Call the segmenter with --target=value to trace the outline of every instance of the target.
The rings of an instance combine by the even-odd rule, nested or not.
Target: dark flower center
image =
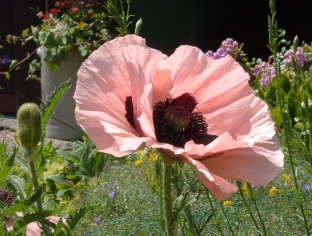
[[[174,99],[166,99],[165,101],[161,101],[153,105],[153,119],[156,136],[158,142],[169,143],[177,147],[184,147],[185,143],[192,140],[197,144],[201,144],[206,145],[213,141],[217,136],[208,134],[208,126],[205,117],[199,112],[193,112],[198,103],[192,95],[188,93],[185,93]],[[125,115],[129,124],[135,128],[133,112],[132,97],[127,97],[125,104],[126,109],[126,113]]]

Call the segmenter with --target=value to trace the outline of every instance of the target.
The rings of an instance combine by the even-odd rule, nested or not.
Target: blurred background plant
[[[88,57],[90,53],[98,48],[106,42],[118,36],[123,36],[128,33],[128,27],[131,22],[129,20],[132,15],[130,15],[130,1],[126,2],[127,6],[125,10],[123,0],[92,0],[81,1],[75,0],[61,0],[55,2],[55,6],[47,12],[43,12],[37,9],[33,9],[37,12],[37,17],[43,22],[39,25],[24,29],[21,36],[11,35],[7,35],[7,42],[11,44],[19,44],[23,47],[28,41],[33,41],[37,44],[38,48],[33,51],[28,53],[24,60],[19,61],[12,59],[9,71],[2,72],[8,79],[10,76],[10,72],[20,64],[24,62],[40,48],[39,54],[43,54],[43,59],[47,64],[48,68],[54,72],[58,71],[61,60],[65,60],[69,57],[71,49],[74,48],[78,50],[80,55],[84,58]],[[36,59],[29,63],[29,78],[40,79],[34,72],[41,68],[41,62]],[[139,33],[139,25],[134,32]]]

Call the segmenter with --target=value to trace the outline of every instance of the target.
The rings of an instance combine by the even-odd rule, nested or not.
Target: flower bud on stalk
[[[39,142],[41,137],[41,116],[39,108],[36,104],[32,103],[27,103],[22,105],[19,109],[17,113],[17,118],[18,124],[17,131],[15,135],[15,139],[18,144],[24,148],[32,150],[35,149]]]
[[[142,18],[141,18],[136,22],[135,29],[135,34],[138,35],[139,35],[142,25]]]

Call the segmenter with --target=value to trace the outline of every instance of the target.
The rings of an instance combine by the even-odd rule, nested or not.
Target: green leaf
[[[53,181],[61,183],[67,183],[66,180],[67,180],[64,176],[56,175],[51,175],[46,178],[52,180],[53,180]]]
[[[82,57],[86,57],[90,55],[92,51],[90,45],[84,44],[79,44],[78,47],[78,49]]]
[[[30,61],[29,68],[29,73],[34,73],[36,71],[40,70],[42,65],[42,63],[37,61],[36,59],[34,60],[31,62]]]
[[[38,39],[39,38],[40,26],[35,26],[37,27],[31,26],[30,28],[32,33],[34,34],[34,38]]]
[[[79,163],[80,161],[81,160],[72,154],[63,150],[57,150],[58,155],[59,155],[64,158],[70,161],[75,163]]]
[[[290,138],[291,137],[293,136],[292,125],[292,121],[291,117],[289,113],[288,104],[284,101],[282,101],[281,110],[282,108],[281,112],[283,119],[283,126],[285,130],[285,132],[287,132]]]
[[[40,31],[39,29],[38,34],[38,38],[40,46],[41,45],[43,45],[43,43],[45,40],[47,33],[46,31]]]
[[[57,52],[60,59],[64,60],[68,58],[68,53],[69,55],[67,48],[67,46],[58,46],[57,48]]]
[[[66,33],[61,36],[61,40],[63,45],[69,45],[73,44],[73,41],[71,35],[68,33]]]
[[[15,157],[17,153],[17,149],[14,149],[14,150],[11,154],[5,161],[4,167],[1,169],[0,176],[0,185],[2,186],[3,181],[6,179],[14,163]]]
[[[273,107],[275,108],[271,109],[271,114],[272,118],[277,125],[281,125],[283,122],[281,112],[279,108],[280,107]]]
[[[94,206],[90,206],[82,207],[73,214],[70,214],[70,215],[67,222],[70,229],[70,230],[74,230],[80,219],[84,217],[88,212],[95,209],[99,207],[98,205],[92,205]]]
[[[26,29],[22,31],[22,36],[25,37],[29,34],[29,28]]]
[[[44,142],[46,131],[46,127],[52,113],[54,109],[60,100],[63,96],[69,89],[71,86],[71,80],[67,80],[67,81],[54,90],[47,98],[46,103],[42,102],[40,107],[42,118],[42,123],[41,121],[42,126],[41,128],[42,130],[41,143],[46,143]],[[35,155],[39,156],[37,152],[41,152],[43,149],[43,145],[41,145],[41,149],[37,149]]]
[[[46,36],[41,39],[43,39],[42,41],[42,45],[46,47],[47,48],[53,48],[57,46],[58,45],[54,37],[53,38],[53,34],[50,32],[49,32],[44,35]]]
[[[15,67],[18,63],[18,60],[12,60],[9,68],[11,69]]]
[[[66,193],[66,192],[70,192],[72,190],[70,189],[61,189],[57,192],[56,196],[59,197]]]

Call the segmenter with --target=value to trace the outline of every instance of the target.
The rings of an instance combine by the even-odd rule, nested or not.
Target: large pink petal
[[[275,135],[274,123],[271,118],[267,107],[262,100],[256,98],[249,108],[243,115],[240,121],[235,125],[226,133],[224,133],[211,143],[206,146],[201,145],[197,145],[192,142],[188,142],[185,146],[186,151],[195,159],[205,165],[211,173],[219,176],[261,185],[266,186],[277,174],[283,165],[283,153],[279,150],[278,141]]]
[[[228,181],[218,176],[211,173],[210,172],[205,165],[204,165],[200,162],[195,160],[190,157],[187,157],[187,159],[183,161],[185,162],[196,168],[197,172],[196,176],[204,185],[207,189],[208,189],[216,196],[218,200],[222,200],[225,198],[230,196],[238,190],[237,186],[236,186],[232,184]]]
[[[246,109],[244,113],[236,115],[241,118],[235,122],[228,130],[224,132],[216,139],[211,143],[206,146],[194,144],[192,141],[186,143],[185,148],[186,150],[193,158],[206,156],[211,154],[233,149],[253,146],[256,142],[258,146],[263,142],[265,143],[270,142],[274,147],[278,145],[275,139],[273,139],[275,132],[274,122],[271,119],[269,110],[267,106],[260,98],[254,97],[254,101],[249,105],[249,109]],[[222,126],[222,120],[220,120],[219,126]],[[212,128],[212,133],[215,133]],[[209,123],[209,119],[207,122]]]
[[[210,172],[215,174],[224,178],[229,178],[233,179],[247,182],[260,185],[265,186],[275,177],[283,165],[283,154],[278,148],[278,146],[275,146],[271,143],[267,143],[267,145],[262,144],[262,147],[254,146],[250,148],[245,148],[237,149],[226,151],[218,156],[212,157],[206,160],[198,159],[202,163],[208,168]]]
[[[76,116],[78,123],[94,142],[99,149],[106,152],[113,151],[115,155],[120,156],[133,150],[133,147],[140,147],[144,139],[139,138],[143,135],[138,124],[138,129],[133,128],[125,118],[125,101],[127,96],[132,96],[135,110],[135,121],[141,114],[140,100],[147,84],[151,82],[151,76],[158,61],[167,57],[157,50],[146,48],[144,40],[138,36],[130,35],[106,43],[99,49],[92,53],[90,57],[83,63],[78,73],[78,81],[74,97],[77,105],[76,110]],[[127,150],[128,145],[124,146],[126,142],[119,142],[122,137],[137,139],[136,142],[132,140],[131,144],[138,143],[131,148]],[[146,134],[148,129],[150,137],[154,133],[151,121],[144,133]],[[119,147],[120,152],[116,151]],[[114,147],[112,151],[112,143]]]

